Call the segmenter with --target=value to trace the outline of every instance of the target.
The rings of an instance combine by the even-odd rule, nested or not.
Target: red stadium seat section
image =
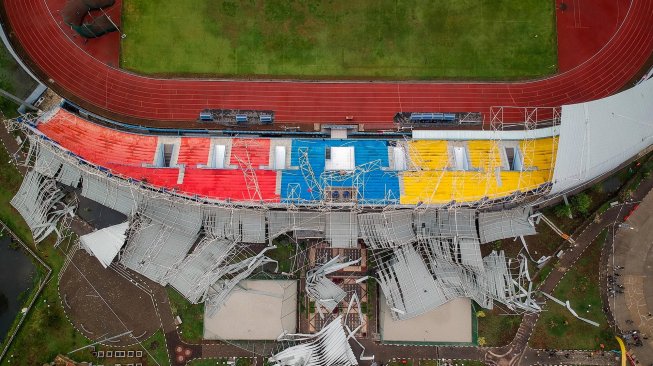
[[[269,164],[270,141],[266,139],[232,139],[231,159],[225,163],[225,169],[215,169],[207,168],[211,143],[210,138],[190,137],[182,137],[176,167],[166,168],[153,167],[158,141],[157,136],[134,134],[104,127],[83,119],[60,108],[56,113],[38,125],[38,129],[49,138],[90,163],[109,169],[112,173],[126,177],[144,181],[155,186],[172,189],[185,194],[202,196],[215,199],[240,201],[247,200],[263,200],[276,203],[280,200],[277,190],[277,171],[261,169]],[[248,176],[245,172],[250,167],[254,169]],[[184,165],[183,173],[180,172],[180,165]]]

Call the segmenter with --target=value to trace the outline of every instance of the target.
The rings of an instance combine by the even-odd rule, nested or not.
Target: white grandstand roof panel
[[[633,88],[612,96],[591,102],[562,106],[562,118],[557,156],[553,177],[553,186],[550,194],[558,194],[569,190],[611,171],[649,146],[653,143],[653,78]]]
[[[358,224],[356,214],[355,212],[333,212],[326,214],[326,237],[334,248],[353,248],[357,246],[358,236]]]
[[[82,246],[88,252],[97,258],[104,268],[108,267],[119,252],[122,247],[125,243],[126,237],[126,232],[129,225],[128,221],[123,223],[112,226],[81,236],[80,239]]]
[[[412,137],[414,139],[453,140],[522,140],[526,138],[544,138],[557,135],[559,131],[557,126],[551,127],[537,129],[530,132],[522,130],[520,131],[503,131],[481,130],[413,130]]]

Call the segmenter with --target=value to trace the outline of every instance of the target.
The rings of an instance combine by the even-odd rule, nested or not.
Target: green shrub
[[[563,219],[563,218],[567,218],[570,216],[571,212],[571,207],[563,203],[559,205],[554,208],[554,213],[556,217]]]
[[[589,211],[592,201],[591,197],[585,193],[580,193],[572,198],[572,204],[575,211],[583,215],[588,215]]]

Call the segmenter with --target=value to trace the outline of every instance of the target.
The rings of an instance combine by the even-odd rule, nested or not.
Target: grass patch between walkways
[[[531,0],[504,0],[499,2],[490,0],[444,0],[433,2],[414,0],[305,1],[293,0],[195,0],[173,1],[123,0],[122,27],[126,36],[122,41],[121,67],[142,74],[197,75],[328,79],[332,78],[399,79],[515,79],[539,77],[555,73],[557,69],[555,3],[551,1]]]
[[[606,318],[602,310],[598,278],[601,249],[605,242],[607,230],[606,228],[590,245],[573,267],[569,269],[554,291],[553,296],[563,301],[569,300],[572,308],[581,316],[600,323],[600,327],[595,327],[575,318],[566,308],[548,300],[546,307],[539,318],[530,341],[530,345],[535,348],[575,349],[598,350],[601,343],[609,349],[616,349],[617,345],[612,332],[608,326]]]
[[[504,312],[497,308],[491,310],[483,309],[479,306],[475,305],[477,319],[478,321],[478,338],[484,338],[485,342],[484,346],[493,347],[506,345],[513,339],[519,327],[522,317],[518,315],[506,315]],[[485,316],[478,316],[480,310]]]
[[[204,304],[192,304],[187,300],[178,292],[169,286],[166,287],[173,314],[180,317],[182,321],[182,323],[179,327],[180,336],[186,341],[192,343],[199,343],[203,337],[203,326]]]

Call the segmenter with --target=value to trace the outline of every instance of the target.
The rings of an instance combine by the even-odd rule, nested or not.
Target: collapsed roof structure
[[[482,257],[480,246],[500,239],[535,234],[530,207],[482,212],[456,204],[452,194],[470,186],[447,185],[447,195],[430,199],[447,177],[453,179],[459,174],[449,166],[441,167],[438,158],[448,156],[447,147],[457,148],[457,144],[415,143],[407,147],[413,165],[425,168],[404,173],[403,182],[416,192],[395,206],[370,205],[364,213],[355,201],[330,206],[335,196],[324,199],[325,187],[318,185],[309,193],[321,196],[319,206],[302,205],[302,200],[289,200],[270,204],[260,200],[240,201],[200,199],[118,176],[62,148],[26,123],[21,123],[30,144],[27,163],[31,168],[12,203],[28,223],[36,241],[40,241],[53,231],[61,231],[57,226],[75,207],[64,202],[64,187],[81,188],[81,195],[129,216],[125,247],[119,255],[122,264],[163,285],[170,284],[192,302],[207,301],[207,309],[218,309],[233,288],[260,266],[274,261],[264,255],[273,248],[254,250],[250,243],[263,244],[286,232],[325,239],[334,247],[351,248],[363,241],[371,253],[377,272],[370,275],[377,280],[395,320],[411,319],[459,297],[470,298],[488,309],[500,303],[515,311],[538,311],[539,307],[531,298],[532,289],[525,256],[509,260],[501,250]],[[502,174],[502,159],[492,158],[494,170],[483,173],[496,176],[492,183],[522,187],[537,186],[540,197],[562,194],[602,176],[650,146],[653,128],[651,103],[642,103],[653,95],[653,81],[646,81],[642,86],[599,101],[563,107],[562,124],[549,130],[553,142],[536,148],[536,142],[524,143],[519,147],[524,151],[534,151],[530,160],[543,159],[543,164],[531,162],[530,166],[551,166],[556,155],[553,180],[547,176],[533,184],[521,184],[538,170],[509,169],[510,174]],[[306,341],[274,356],[271,360],[279,365],[310,364],[356,364],[347,341],[351,336],[338,318],[315,335],[294,337],[294,341]],[[310,270],[306,291],[323,306],[332,310],[343,298],[341,290],[327,276],[346,264],[332,261]],[[315,178],[314,164],[308,161],[311,150],[298,144],[297,172],[285,172],[311,183]],[[357,190],[365,185],[356,175],[367,166],[362,165],[345,174],[330,172],[319,175],[323,183],[350,180]],[[468,195],[479,198],[477,207],[487,208],[489,185]],[[495,145],[479,139],[471,151],[491,151],[486,156],[492,157]],[[525,201],[525,192],[514,190],[519,199],[503,201],[512,204]],[[428,202],[450,202],[437,207]],[[465,173],[469,183],[474,171]],[[102,255],[102,264],[111,263]],[[322,153],[314,160],[324,161]],[[424,140],[434,137],[425,132]],[[546,150],[545,158],[537,154]],[[538,130],[525,130],[526,135]],[[426,162],[425,157],[436,157]]]

